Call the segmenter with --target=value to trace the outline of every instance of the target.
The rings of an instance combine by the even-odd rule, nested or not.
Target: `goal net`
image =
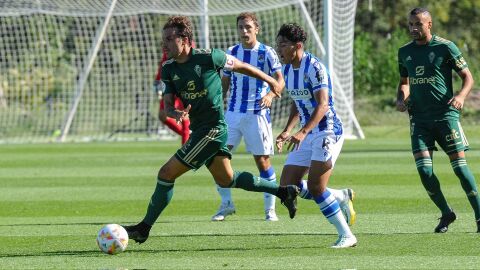
[[[356,0],[221,0],[111,0],[107,1],[89,0],[0,0],[0,111],[0,143],[44,142],[61,140],[72,141],[97,140],[134,140],[157,139],[168,132],[157,119],[158,99],[151,86],[161,57],[161,29],[168,16],[182,14],[190,17],[195,28],[194,37],[199,47],[211,47],[225,50],[230,46],[239,42],[236,30],[236,16],[243,11],[256,12],[261,24],[261,29],[258,40],[273,47],[277,30],[285,22],[296,22],[307,30],[309,37],[306,47],[311,52],[326,60],[325,47],[332,63],[336,108],[344,123],[346,135],[363,137],[353,112],[353,73],[352,68],[353,36]],[[275,128],[282,128],[288,116],[290,100],[285,95],[272,106],[272,122]],[[330,14],[332,51],[314,36],[324,39],[325,33],[325,14]],[[324,1],[329,1],[332,13],[326,13]]]

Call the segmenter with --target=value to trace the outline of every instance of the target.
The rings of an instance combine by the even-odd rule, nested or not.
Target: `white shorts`
[[[232,145],[235,149],[240,143],[243,135],[247,151],[254,155],[274,155],[272,128],[269,115],[261,115],[242,113],[227,111],[225,115],[225,119],[228,126],[228,134],[227,145]]]
[[[343,145],[344,139],[343,135],[336,135],[331,132],[318,132],[320,133],[308,134],[304,140],[300,145],[299,149],[289,153],[285,162],[285,165],[293,165],[305,167],[310,167],[312,160],[325,162],[331,159],[333,168]],[[285,142],[284,147],[288,147],[288,142]]]

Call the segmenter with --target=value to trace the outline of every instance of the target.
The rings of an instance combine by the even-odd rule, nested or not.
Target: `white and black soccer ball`
[[[125,229],[121,226],[117,224],[108,224],[103,227],[99,231],[96,239],[98,246],[102,252],[113,255],[113,254],[117,254],[123,252],[127,247],[129,238],[127,233]]]

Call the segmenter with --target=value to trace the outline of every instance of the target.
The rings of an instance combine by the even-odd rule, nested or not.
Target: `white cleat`
[[[355,192],[351,189],[347,188],[349,189],[343,189],[342,192],[344,193],[344,197],[345,199],[341,202],[340,207],[343,214],[348,225],[351,226],[355,224],[356,220],[356,213],[353,206],[353,201],[355,197]]]
[[[224,221],[226,216],[231,215],[235,213],[235,207],[232,202],[229,201],[227,204],[221,204],[218,211],[217,212],[211,219],[213,221]]]
[[[277,221],[279,220],[276,214],[275,209],[269,209],[265,211],[265,216],[266,214],[265,220],[268,221]]]
[[[330,247],[333,248],[337,248],[335,249],[344,248],[355,247],[357,244],[357,240],[355,236],[353,235],[349,236],[343,235],[339,235],[339,237],[335,243],[335,244]]]

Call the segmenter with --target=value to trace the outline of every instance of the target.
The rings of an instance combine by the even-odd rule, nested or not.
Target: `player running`
[[[245,74],[267,82],[273,92],[279,94],[281,90],[279,84],[271,77],[257,69],[217,49],[208,50],[192,48],[192,25],[186,16],[171,16],[163,27],[163,46],[169,58],[162,67],[162,79],[165,84],[165,110],[168,116],[180,122],[190,117],[192,132],[190,138],[160,169],[158,173],[156,187],[149,204],[144,219],[135,226],[124,226],[130,238],[137,242],[142,243],[147,240],[151,228],[162,212],[167,206],[172,198],[175,180],[189,170],[196,170],[205,165],[212,175],[216,183],[222,187],[239,188],[249,191],[260,192],[267,192],[280,198],[289,211],[291,218],[295,215],[294,201],[299,191],[297,186],[280,186],[261,178],[256,177],[250,173],[234,171],[230,163],[231,155],[229,150],[226,146],[227,130],[224,115],[221,82],[218,72],[221,68]],[[185,106],[183,110],[174,107],[174,95],[179,96]]]
[[[327,187],[331,173],[344,141],[342,124],[335,111],[332,95],[332,83],[326,67],[313,55],[304,51],[304,44],[307,38],[305,31],[297,24],[292,23],[282,25],[277,35],[277,51],[283,64],[283,73],[285,80],[286,90],[293,100],[290,115],[285,128],[277,137],[276,144],[281,153],[284,143],[288,143],[287,149],[292,150],[288,155],[282,172],[280,184],[296,184],[305,188],[302,178],[308,173],[307,187],[311,196],[330,223],[334,225],[338,233],[338,239],[331,248],[344,248],[357,246],[357,239],[351,231],[343,215],[339,204]],[[289,134],[297,124],[300,119],[301,127],[295,134]],[[346,199],[348,206],[351,206],[351,199]]]

